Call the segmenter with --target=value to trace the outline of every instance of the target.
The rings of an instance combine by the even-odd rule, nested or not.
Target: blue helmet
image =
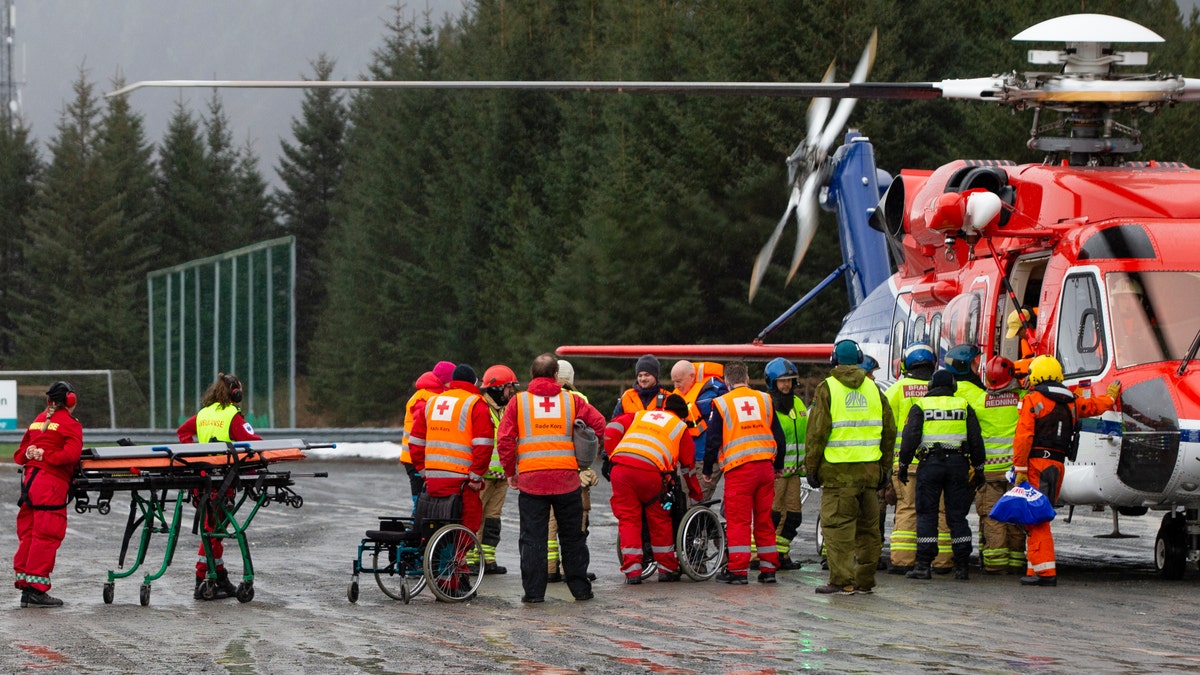
[[[926,343],[918,342],[910,345],[903,352],[902,364],[904,372],[909,372],[916,366],[923,364],[934,364],[935,360],[935,355],[932,349]]]
[[[776,381],[780,379],[798,379],[798,371],[795,365],[788,360],[781,357],[778,357],[769,362],[765,367],[764,373],[768,389],[773,389]]]
[[[944,357],[944,362],[947,369],[957,376],[962,376],[969,375],[971,371],[971,364],[981,354],[981,350],[977,346],[970,344],[960,344],[952,347],[947,351]]]
[[[879,368],[879,362],[873,357],[864,353],[857,365],[869,374],[873,371]]]

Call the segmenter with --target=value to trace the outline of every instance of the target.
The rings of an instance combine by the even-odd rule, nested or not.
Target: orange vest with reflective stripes
[[[527,391],[517,394],[515,398],[517,422],[517,474],[546,470],[567,469],[576,471],[580,468],[574,452],[572,430],[576,416],[574,395],[565,390],[554,396],[535,395]]]
[[[648,407],[644,405],[636,389],[637,388],[629,388],[623,394],[621,399],[622,413],[634,413],[644,410],[654,410],[661,409],[666,397],[669,393],[664,389],[660,389],[658,393],[652,398]]]
[[[635,414],[634,420],[612,453],[611,458],[623,457],[632,460],[631,464],[644,468],[653,468],[660,472],[672,471],[678,462],[679,444],[687,427],[686,423],[671,413],[662,411],[643,411]]]
[[[480,396],[460,389],[453,389],[429,398],[425,408],[426,424],[424,478],[453,478],[466,477],[469,473],[473,457],[472,417],[471,412],[475,403],[481,400]]]
[[[718,460],[722,471],[726,472],[743,464],[759,460],[773,461],[776,453],[776,444],[771,428],[771,422],[774,417],[774,409],[769,394],[744,387],[739,387],[713,400],[723,419],[722,443]]]
[[[413,408],[417,402],[426,400],[436,395],[433,391],[425,389],[418,389],[410,398],[406,405],[406,412],[402,432],[400,462],[411,465],[412,461],[409,446],[409,439],[414,421]]]

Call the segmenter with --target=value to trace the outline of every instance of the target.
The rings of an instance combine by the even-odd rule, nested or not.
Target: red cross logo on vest
[[[559,400],[557,397],[543,396],[537,399],[534,406],[534,418],[557,418],[561,416],[559,409]]]
[[[644,419],[653,424],[660,426],[665,426],[666,421],[669,419],[667,415],[657,411],[656,411],[645,414]]]
[[[429,412],[428,419],[438,421],[447,421],[451,419],[454,406],[453,400],[439,396],[432,401],[432,412]]]
[[[762,418],[757,399],[750,397],[740,397],[734,399],[734,406],[737,412],[739,422],[754,421],[761,420]]]

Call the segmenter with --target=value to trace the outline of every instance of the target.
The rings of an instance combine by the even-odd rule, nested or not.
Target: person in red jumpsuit
[[[15,462],[24,467],[16,526],[19,542],[14,558],[15,586],[22,591],[20,607],[62,607],[62,600],[49,595],[56,554],[66,533],[70,482],[82,450],[82,427],[72,414],[77,402],[75,390],[68,382],[59,381],[52,384],[46,392],[46,408],[27,429],[13,457]]]
[[[458,364],[446,391],[428,399],[425,406],[415,411],[413,426],[409,440],[409,448],[414,467],[425,477],[425,490],[432,497],[446,497],[462,493],[461,525],[478,532],[483,522],[482,502],[479,494],[483,487],[483,476],[487,472],[495,443],[495,426],[488,406],[481,396],[475,371],[468,364]]]
[[[177,430],[178,439],[183,443],[240,442],[263,440],[243,416],[238,406],[243,399],[242,384],[237,375],[220,373],[217,378],[204,393],[201,400],[201,410],[182,424]],[[237,589],[229,580],[223,559],[223,537],[202,536],[203,540],[198,552],[194,598],[199,600],[235,597]],[[204,520],[204,533],[212,533],[219,517],[213,506],[220,498],[213,489],[208,496],[208,505]],[[216,580],[211,597],[205,598],[204,585],[208,571],[205,541],[212,554],[216,568]],[[193,491],[193,500],[198,506],[201,501],[199,491]],[[231,488],[223,498],[232,499],[234,495]]]
[[[686,469],[689,497],[699,502],[702,488],[691,470],[694,464],[694,443],[686,421],[689,416],[688,403],[680,396],[674,393],[665,399],[664,410],[642,411],[617,416],[605,429],[606,461],[611,461],[612,494],[610,504],[618,523],[622,563],[621,570],[625,575],[627,584],[640,584],[643,561],[643,516],[649,529],[651,547],[658,565],[660,582],[674,582],[682,578],[674,549],[671,514],[659,501],[665,487],[664,476],[673,476],[681,462]]]
[[[1119,380],[1110,384],[1105,395],[1087,398],[1071,391],[1064,385],[1061,365],[1054,357],[1043,355],[1035,358],[1030,364],[1029,381],[1033,388],[1022,398],[1013,442],[1015,479],[1018,485],[1026,480],[1054,504],[1062,487],[1065,461],[1070,450],[1070,442],[1077,418],[1095,416],[1113,408],[1121,390]],[[1048,522],[1027,526],[1027,574],[1019,583],[1028,586],[1056,586],[1056,558],[1050,524]]]

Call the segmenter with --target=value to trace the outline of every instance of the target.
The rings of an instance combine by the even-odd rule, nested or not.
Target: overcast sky
[[[110,82],[119,73],[128,81],[164,79],[299,79],[312,76],[311,64],[322,51],[338,61],[332,79],[356,79],[366,71],[373,51],[381,47],[395,8],[402,3],[405,16],[419,17],[428,7],[436,23],[448,10],[457,16],[463,9],[462,0],[238,0],[16,0],[14,63],[20,88],[24,119],[42,145],[56,133],[56,126],[82,69],[101,94],[112,89]],[[290,123],[300,114],[301,92],[290,90],[224,90],[219,93],[238,147],[249,141],[260,160],[260,169],[269,182],[277,184],[275,169],[281,138],[291,141]],[[183,100],[195,115],[205,114],[212,90],[146,89],[130,95],[133,109],[144,116],[148,141],[158,144],[177,101]]]

